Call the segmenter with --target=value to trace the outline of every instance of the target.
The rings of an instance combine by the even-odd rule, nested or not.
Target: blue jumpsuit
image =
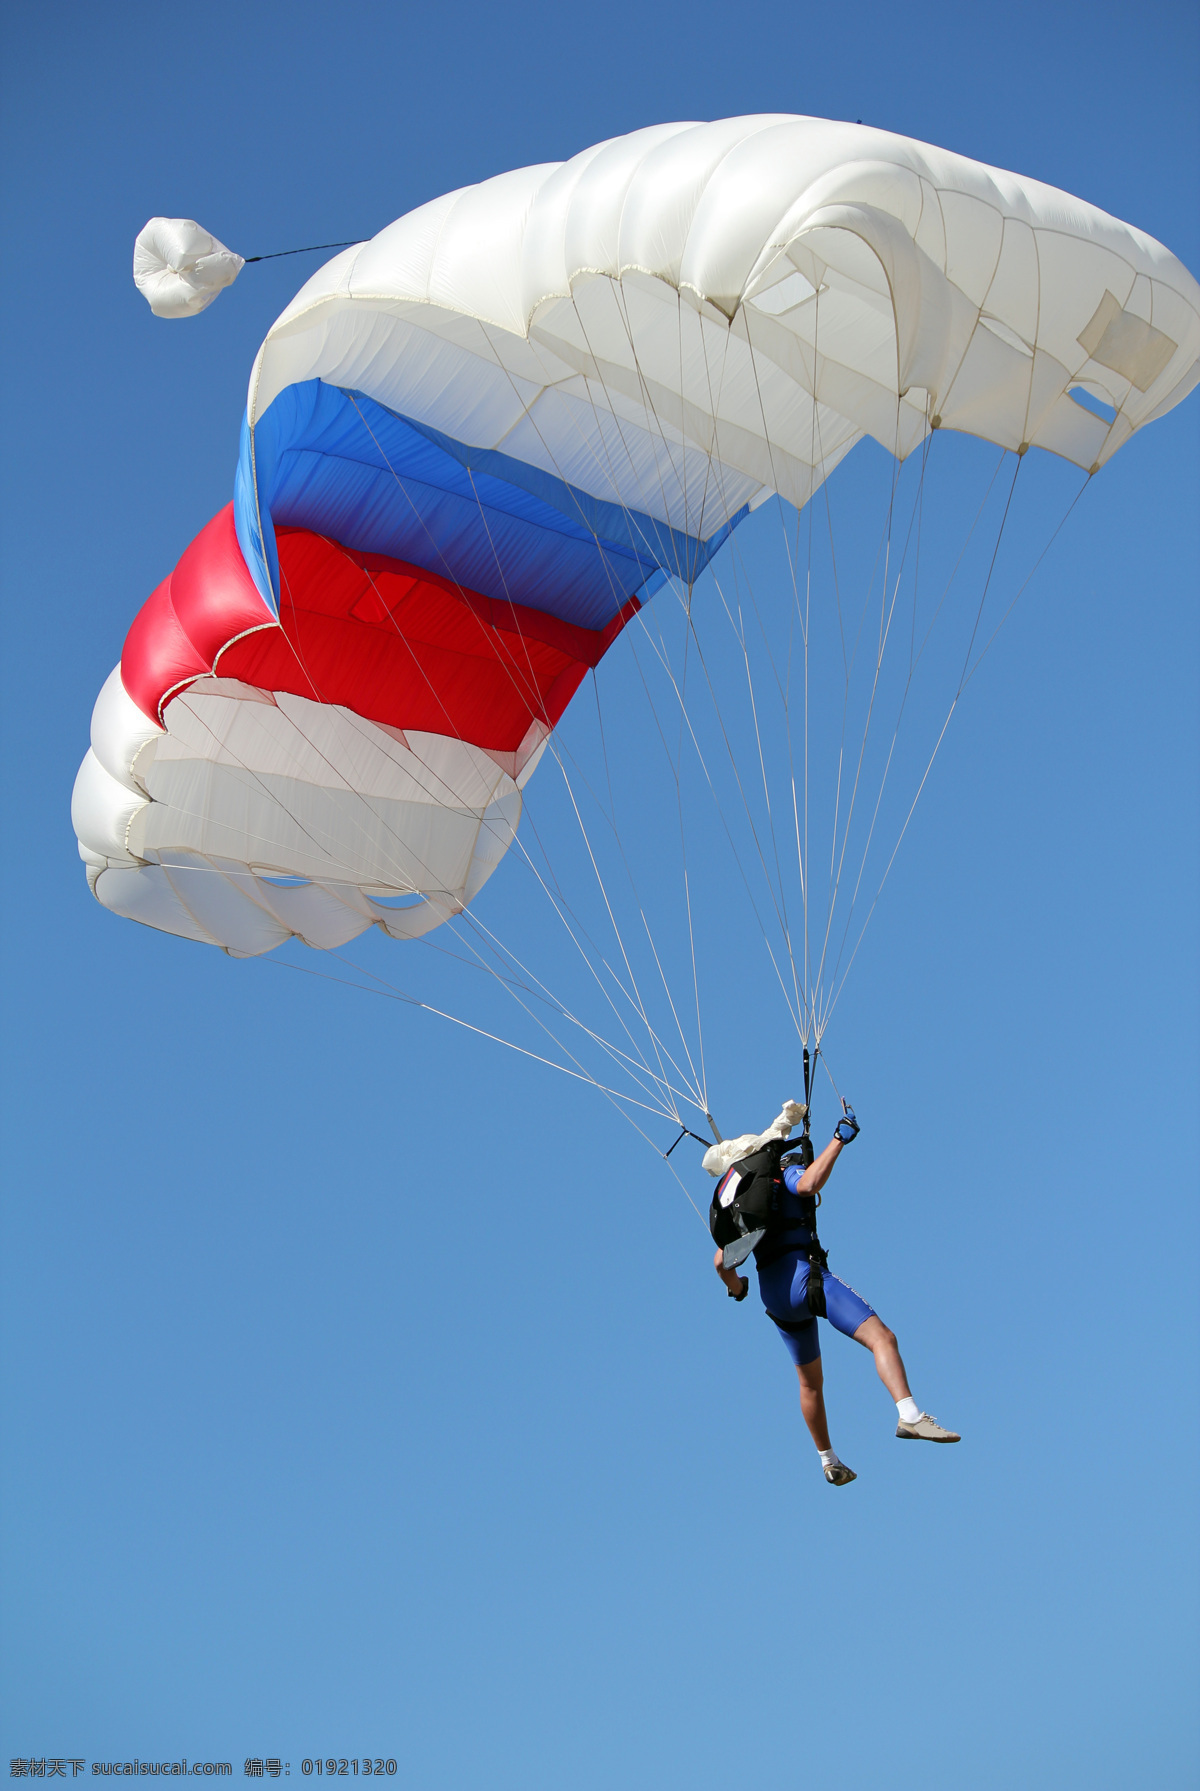
[[[821,1353],[816,1319],[808,1310],[806,1300],[810,1266],[806,1255],[813,1233],[801,1223],[787,1224],[791,1205],[793,1218],[799,1214],[799,1204],[792,1205],[785,1196],[782,1213],[785,1229],[754,1250],[762,1301],[794,1363],[799,1367],[818,1359]],[[827,1320],[849,1337],[875,1312],[857,1292],[825,1268],[823,1276]],[[783,1171],[786,1192],[794,1196],[803,1171],[794,1164]]]

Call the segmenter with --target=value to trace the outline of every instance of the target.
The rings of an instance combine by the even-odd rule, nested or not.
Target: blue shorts
[[[759,1289],[768,1316],[774,1321],[794,1363],[801,1367],[819,1358],[821,1351],[816,1318],[809,1313],[806,1300],[810,1267],[806,1256],[790,1253],[758,1269]],[[823,1278],[828,1322],[845,1335],[852,1336],[867,1319],[877,1315],[858,1293],[826,1269]]]

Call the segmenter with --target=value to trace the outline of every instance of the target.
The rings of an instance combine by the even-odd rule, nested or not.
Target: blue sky
[[[794,7],[419,8],[374,4],[62,6],[8,8],[3,59],[5,740],[10,848],[5,885],[5,1755],[214,1759],[395,1756],[399,1782],[427,1787],[725,1787],[735,1776],[930,1786],[1184,1784],[1195,1772],[1197,490],[1200,400],[1144,431],[1094,483],[969,690],[848,985],[829,1047],[865,1128],[830,1188],[821,1227],[834,1264],[897,1329],[918,1397],[965,1434],[957,1450],[896,1451],[891,1407],[862,1351],[834,1336],[824,1346],[834,1441],[861,1478],[842,1494],[820,1480],[785,1356],[753,1303],[732,1307],[711,1274],[706,1237],[677,1184],[598,1096],[415,1010],[120,924],[88,898],[67,812],[93,700],[137,607],[230,492],[246,378],[258,341],[310,266],[287,260],[252,269],[197,323],[159,324],[129,281],[132,238],[150,214],[193,215],[244,254],[367,234],[436,193],[658,120],[780,110],[865,120],[1064,186],[1152,233],[1198,270],[1197,15],[1184,4]],[[726,1131],[764,1123],[799,1082],[794,1051],[737,982],[745,952],[733,926],[718,965],[716,1083]],[[373,940],[357,954],[383,977],[458,996],[451,969]],[[688,1161],[680,1170],[700,1205],[710,1185]]]

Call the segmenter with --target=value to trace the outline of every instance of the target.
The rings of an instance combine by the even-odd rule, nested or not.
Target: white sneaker
[[[824,1469],[824,1477],[829,1484],[837,1486],[848,1484],[857,1478],[856,1473],[844,1464],[839,1462]]]
[[[912,1424],[901,1422],[897,1427],[896,1438],[933,1441],[939,1443],[954,1443],[962,1439],[959,1434],[943,1427],[929,1414],[922,1412]]]

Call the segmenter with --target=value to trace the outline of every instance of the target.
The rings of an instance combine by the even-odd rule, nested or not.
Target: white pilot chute
[[[197,315],[211,304],[222,290],[233,283],[245,264],[243,259],[191,219],[155,217],[149,220],[135,240],[132,278],[156,316],[173,319]]]

